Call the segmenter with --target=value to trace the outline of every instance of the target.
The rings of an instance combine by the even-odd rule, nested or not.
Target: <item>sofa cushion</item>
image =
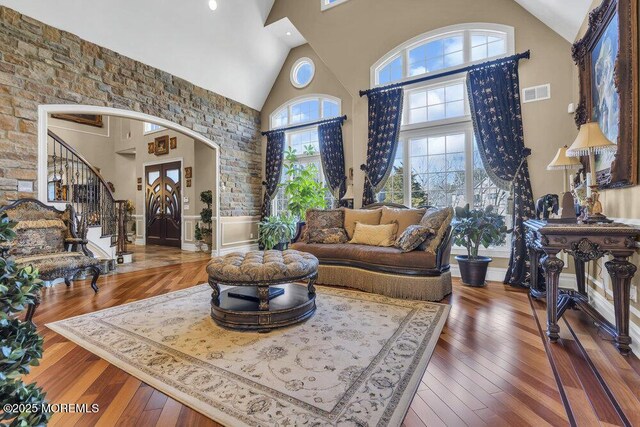
[[[420,245],[419,249],[434,253],[441,242],[447,229],[451,223],[454,215],[454,211],[452,207],[442,208],[443,209],[433,208],[429,208],[423,217],[420,223],[422,225],[431,228],[435,231],[435,235],[429,237]]]
[[[378,225],[373,225],[363,224],[357,221],[353,237],[349,243],[354,244],[361,244],[375,246],[381,246],[386,247],[395,245],[397,227],[397,223]]]
[[[415,251],[404,253],[401,250],[394,247],[381,247],[356,244],[312,244],[301,242],[290,245],[291,249],[314,254],[321,262],[328,262],[335,261],[339,262],[369,264],[375,266],[380,266],[390,268],[420,270],[430,270],[435,268],[436,264],[436,258],[435,254],[423,251]]]
[[[310,243],[326,244],[335,243],[347,243],[348,239],[345,230],[342,228],[330,228],[326,229],[313,229],[308,231],[307,238],[307,242]]]
[[[357,221],[363,224],[374,225],[379,225],[382,211],[382,209],[374,209],[370,210],[366,209],[344,209],[344,225],[348,238],[352,240]]]
[[[435,235],[435,231],[431,228],[423,226],[418,224],[419,225],[411,225],[396,239],[395,246],[403,252],[409,252],[414,250],[420,246],[430,235]]]
[[[303,235],[303,240],[308,240],[309,231],[337,228],[343,228],[344,220],[344,209],[327,210],[311,209],[306,212],[306,229],[304,237]]]
[[[383,205],[381,215],[380,224],[389,224],[394,222],[398,223],[397,235],[399,236],[411,225],[419,224],[427,209],[412,209],[390,208]]]
[[[63,221],[56,219],[42,219],[38,220],[24,220],[17,223],[15,227],[16,237],[11,243],[11,247],[9,254],[17,257],[62,252],[64,251],[64,244],[66,233],[66,227]]]

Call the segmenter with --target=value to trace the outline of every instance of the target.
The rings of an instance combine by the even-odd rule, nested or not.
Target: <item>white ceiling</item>
[[[586,16],[589,10],[592,0],[514,0],[541,21],[568,41],[573,43]]]
[[[279,22],[265,28],[264,23],[275,0],[218,0],[218,9],[214,12],[209,9],[207,0],[119,0],[97,1],[75,0],[0,0],[0,4],[107,48],[185,79],[197,85],[260,110],[291,48],[306,42],[290,22]],[[285,36],[288,30],[292,36]]]

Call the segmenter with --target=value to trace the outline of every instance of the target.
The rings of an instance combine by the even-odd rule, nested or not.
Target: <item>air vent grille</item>
[[[522,97],[523,103],[526,103],[539,101],[549,99],[551,98],[550,84],[541,85],[527,88],[524,88]]]

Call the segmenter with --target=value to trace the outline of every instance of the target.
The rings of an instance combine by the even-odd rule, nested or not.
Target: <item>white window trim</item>
[[[160,132],[162,132],[167,130],[166,128],[159,125],[156,126],[160,126],[160,128],[149,131],[146,131],[146,124],[144,124],[143,127],[143,134],[144,136]],[[143,122],[145,123],[149,123],[155,125],[155,123],[147,122]]]
[[[290,81],[293,86],[298,89],[304,88],[311,84],[315,76],[316,69],[315,64],[313,60],[307,57],[303,57],[296,60],[296,61],[291,68],[290,73]],[[311,74],[310,78],[308,82],[304,84],[297,82],[296,76],[298,69],[305,63],[310,64],[311,68]]]
[[[325,11],[330,9],[336,6],[340,5],[344,3],[349,0],[338,0],[330,4],[328,0],[320,0],[321,6],[321,11]]]
[[[371,87],[380,86],[377,82],[377,71],[396,58],[401,54],[403,58],[403,70],[408,70],[408,51],[415,46],[423,44],[431,40],[435,40],[446,37],[455,33],[466,32],[464,37],[469,37],[470,32],[475,30],[482,31],[492,31],[501,32],[506,34],[506,56],[515,54],[515,32],[513,27],[505,25],[489,23],[466,23],[444,27],[421,34],[401,44],[390,51],[370,67],[370,81]],[[432,74],[444,72],[471,65],[488,61],[495,57],[490,57],[475,61],[465,61],[463,65],[440,69]],[[465,39],[464,48],[465,59],[470,59],[471,42]],[[404,77],[400,80],[392,82],[396,83],[410,80],[428,75],[427,73],[419,76]]]
[[[319,100],[320,110],[320,120],[329,119],[332,117],[323,118],[324,114],[324,108],[323,101],[330,101],[338,104],[338,116],[340,116],[342,111],[342,104],[341,99],[330,95],[322,94],[312,94],[308,95],[304,95],[291,99],[278,107],[274,111],[269,118],[270,131],[282,127],[303,125],[317,120],[314,120],[303,122],[298,122],[294,124],[290,124],[291,112],[292,106],[296,104],[310,100]],[[288,111],[288,123],[282,126],[274,127],[273,123],[277,113],[286,108]]]

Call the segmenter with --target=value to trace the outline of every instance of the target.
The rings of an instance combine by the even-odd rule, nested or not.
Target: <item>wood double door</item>
[[[145,169],[146,195],[145,201],[146,213],[146,243],[165,246],[181,247],[181,225],[182,221],[181,204],[181,162],[172,162],[170,163],[148,166]]]

